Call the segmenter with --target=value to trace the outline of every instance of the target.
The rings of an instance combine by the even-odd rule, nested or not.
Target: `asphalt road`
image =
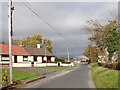
[[[27,88],[95,88],[95,87],[91,79],[90,70],[88,65],[83,64],[83,65],[80,66],[80,67],[73,70],[69,72],[64,72],[55,76],[42,80],[35,82],[30,85],[27,86]]]

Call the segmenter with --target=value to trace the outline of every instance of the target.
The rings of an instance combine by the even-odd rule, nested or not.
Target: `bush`
[[[118,64],[116,66],[116,70],[120,70],[120,62],[118,62]]]
[[[100,66],[103,66],[104,64],[105,63],[100,63],[98,62],[99,67]]]
[[[116,62],[112,63],[108,62],[110,63],[105,63],[103,66],[103,67],[111,69],[116,69],[116,67],[118,63]]]
[[[103,67],[108,68],[110,68],[110,63],[105,63],[103,66]]]

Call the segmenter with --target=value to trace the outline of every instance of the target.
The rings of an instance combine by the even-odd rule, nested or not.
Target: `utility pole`
[[[67,50],[68,58],[68,62],[70,62],[69,55],[69,50],[67,45]]]
[[[12,0],[8,0],[8,23],[9,37],[9,56],[10,66],[9,64],[10,70],[10,83],[13,84],[13,73],[12,70],[13,72],[12,67],[12,13],[14,9],[14,7],[12,5]]]
[[[46,43],[45,46],[45,55],[44,60],[46,60],[46,67],[47,65],[47,60],[46,49]]]
[[[57,51],[57,57],[59,57],[58,52],[58,48]]]

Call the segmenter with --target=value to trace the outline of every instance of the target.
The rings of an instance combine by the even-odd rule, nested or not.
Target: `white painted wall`
[[[37,59],[38,62],[42,63],[42,57],[40,56],[38,56]]]
[[[48,64],[44,63],[40,63],[36,62],[34,64],[35,67],[40,67],[53,66],[58,66],[58,63],[46,63]]]
[[[47,57],[44,57],[44,60],[47,60]]]
[[[13,63],[13,67],[31,67],[31,62],[25,62],[23,63]]]
[[[5,62],[7,61],[1,61],[0,64],[9,64],[9,61]]]
[[[23,56],[17,56],[17,62],[23,62]]]
[[[55,57],[51,57],[51,61],[54,62],[55,62]]]
[[[58,66],[58,63],[47,63],[47,66]]]
[[[1,58],[2,58],[0,54],[0,60],[1,62]]]
[[[64,63],[60,63],[60,66],[74,66],[74,64],[72,63],[68,64]]]
[[[12,56],[12,60],[14,63],[14,56]]]
[[[2,60],[4,60],[8,61],[9,59],[9,57],[2,57]]]
[[[34,60],[33,56],[28,56],[28,61],[29,61],[33,62]]]
[[[34,62],[34,66],[36,67],[40,67],[53,66],[58,66],[58,63],[46,63],[48,64],[44,63]],[[64,63],[60,63],[60,66],[66,66],[64,67],[70,66],[74,66],[74,64],[72,63],[68,64]]]

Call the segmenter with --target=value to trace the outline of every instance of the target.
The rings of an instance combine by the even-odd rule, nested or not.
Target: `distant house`
[[[13,67],[30,67],[36,65],[38,63],[46,63],[44,62],[48,63],[52,63],[55,62],[55,56],[51,53],[47,51],[45,56],[45,52],[44,52],[45,50],[41,48],[26,48],[14,45],[12,45],[12,53]],[[0,44],[1,49],[0,52],[0,65],[9,65],[9,45],[5,44]],[[45,60],[44,58],[46,58],[46,62]]]

